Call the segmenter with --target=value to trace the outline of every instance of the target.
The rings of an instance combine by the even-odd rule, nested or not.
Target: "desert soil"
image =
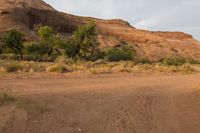
[[[3,91],[8,90],[16,96],[16,101],[0,105],[0,133],[85,133],[200,133],[200,74],[186,74],[188,75],[178,74],[167,75],[161,74],[134,74],[122,73],[120,74],[83,75],[46,74],[21,75],[11,74],[13,75],[0,76],[0,87]]]

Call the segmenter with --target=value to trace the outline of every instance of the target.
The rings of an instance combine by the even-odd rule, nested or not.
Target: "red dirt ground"
[[[45,74],[43,75],[35,74],[30,76],[18,75],[7,75],[4,77],[0,76],[0,89],[9,89],[16,97],[16,101],[12,103],[0,105],[0,133],[80,133],[78,132],[87,133],[200,133],[200,83],[200,74],[181,75],[181,74],[170,75],[158,74],[151,75],[139,74],[106,74],[89,76],[85,75],[79,76],[67,74],[67,75],[62,74],[50,75]]]

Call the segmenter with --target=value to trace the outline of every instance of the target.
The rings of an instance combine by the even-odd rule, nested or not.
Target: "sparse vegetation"
[[[185,59],[178,57],[170,57],[172,58],[167,58],[163,59],[162,63],[165,65],[170,66],[180,66],[184,64],[185,63],[186,63]]]
[[[187,58],[186,61],[187,63],[192,64],[200,64],[200,61],[195,60],[191,58]]]
[[[15,97],[8,92],[0,92],[0,105],[6,103],[14,102],[16,99]]]
[[[1,40],[0,43],[0,52],[1,56],[0,67],[0,73],[7,72],[57,72],[61,73],[66,72],[77,71],[89,71],[94,74],[97,73],[124,72],[128,72],[153,71],[170,72],[189,71],[193,71],[190,65],[184,65],[187,64],[199,64],[200,62],[193,59],[186,59],[178,57],[174,57],[164,58],[157,66],[156,63],[152,63],[148,58],[142,57],[138,57],[134,45],[130,45],[123,41],[114,47],[109,49],[100,49],[98,40],[97,35],[96,26],[94,22],[89,22],[86,24],[81,26],[75,30],[71,38],[65,38],[61,35],[56,33],[51,27],[47,26],[38,26],[36,31],[41,41],[35,42],[24,42],[23,34],[18,31],[13,29],[7,32]],[[26,61],[16,61],[22,59]]]
[[[95,62],[79,60],[74,60],[64,56],[60,56],[62,57],[57,58],[55,63],[44,62],[40,62],[18,61],[11,61],[1,60],[0,63],[0,73],[11,72],[55,72],[59,73],[72,72],[78,72],[76,71],[83,72],[88,72],[93,74],[106,73],[129,72],[127,73],[136,72],[162,72],[166,73],[177,72],[193,72],[197,71],[189,64],[185,64],[180,66],[169,65],[165,65],[157,63],[149,64],[144,64],[140,63],[138,64],[132,61],[127,61],[111,62],[103,60],[99,60]]]

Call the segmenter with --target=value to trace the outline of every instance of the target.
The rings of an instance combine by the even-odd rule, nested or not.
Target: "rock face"
[[[153,61],[157,61],[163,59],[164,57],[179,56],[186,58],[192,58],[200,61],[200,42],[196,40],[190,35],[184,33],[178,32],[154,32],[137,29],[131,26],[128,22],[121,20],[116,19],[114,20],[104,20],[93,18],[85,17],[81,17],[75,16],[57,11],[49,5],[41,0],[0,0],[0,36],[4,32],[10,29],[15,28],[21,31],[26,35],[27,39],[35,40],[39,39],[33,30],[35,25],[40,24],[44,25],[48,25],[54,28],[58,32],[62,33],[67,36],[71,35],[76,28],[82,24],[87,23],[88,20],[92,20],[96,21],[97,27],[99,34],[98,38],[101,44],[101,48],[111,47],[115,45],[121,41],[125,41],[133,45],[137,51],[139,57],[143,58],[147,58]]]

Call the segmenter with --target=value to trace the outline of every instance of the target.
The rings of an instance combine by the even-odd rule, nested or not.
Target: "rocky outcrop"
[[[115,20],[105,20],[88,17],[81,17],[68,14],[57,11],[49,5],[41,0],[0,0],[0,34],[12,28],[15,28],[23,32],[28,40],[37,40],[38,38],[34,31],[34,26],[38,24],[47,25],[53,27],[56,31],[61,33],[67,36],[71,35],[76,28],[81,25],[88,22],[88,20],[92,20],[96,21],[97,29],[99,34],[98,38],[101,44],[101,48],[112,47],[121,41],[125,41],[135,46],[139,56],[142,58],[148,58],[153,61],[157,61],[165,57],[176,56],[180,56],[186,58],[192,58],[200,61],[200,45],[199,41],[195,40],[192,36],[185,33],[179,32],[155,32],[137,29],[133,27],[127,22],[123,20],[113,19]]]

